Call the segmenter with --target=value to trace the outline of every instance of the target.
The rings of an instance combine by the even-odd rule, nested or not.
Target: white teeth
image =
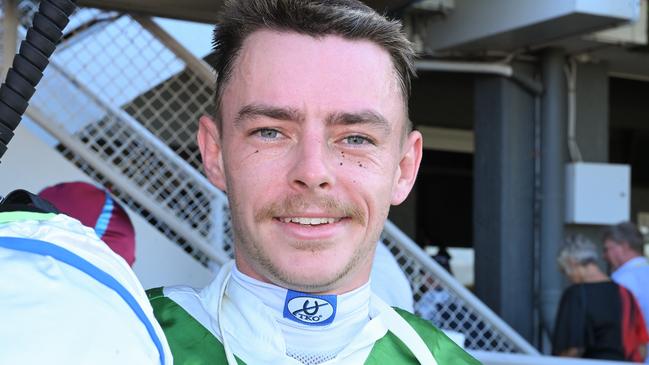
[[[339,219],[331,218],[314,218],[294,217],[288,218],[282,218],[281,220],[285,223],[296,223],[304,225],[313,225],[330,224],[335,223]]]

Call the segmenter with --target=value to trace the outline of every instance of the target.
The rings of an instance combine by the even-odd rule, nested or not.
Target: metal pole
[[[18,23],[17,4],[17,0],[3,0],[4,5],[3,12],[4,10],[3,25],[3,50],[2,57],[3,61],[1,78],[4,80],[9,69],[12,65],[13,59],[16,52],[17,44],[17,31]]]
[[[540,297],[542,324],[547,334],[551,334],[554,326],[554,320],[560,298],[562,286],[562,278],[557,266],[556,259],[560,247],[564,239],[564,170],[566,138],[566,95],[567,91],[564,73],[565,55],[562,50],[551,48],[544,52],[542,56],[542,74],[545,93],[541,103],[541,187],[542,200],[540,210],[540,284],[541,288]]]
[[[468,62],[429,60],[418,60],[415,64],[417,71],[424,71],[449,72],[488,74],[499,75],[511,79],[533,95],[540,95],[543,91],[543,86],[535,80],[518,71],[511,65],[502,63]]]
[[[533,263],[534,267],[533,274],[533,293],[534,297],[533,320],[533,327],[534,333],[532,343],[539,349],[543,349],[543,344],[540,295],[541,291],[540,263],[541,251],[541,208],[542,202],[541,179],[541,159],[540,152],[542,148],[541,135],[541,95],[536,95],[534,99],[534,162],[533,173],[534,177],[533,220]]]
[[[416,66],[417,70],[425,70],[447,72],[482,73],[500,75],[506,77],[512,77],[514,73],[512,66],[507,64],[499,63],[471,62],[442,61],[436,60],[416,60]]]

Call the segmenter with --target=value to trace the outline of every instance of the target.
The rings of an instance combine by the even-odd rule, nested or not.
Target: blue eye
[[[372,143],[368,138],[361,136],[357,135],[353,135],[351,136],[345,137],[344,139],[347,144],[354,145],[360,145],[368,143]]]
[[[254,132],[257,134],[261,137],[267,139],[273,139],[277,138],[279,133],[277,130],[273,129],[266,128],[262,128]]]

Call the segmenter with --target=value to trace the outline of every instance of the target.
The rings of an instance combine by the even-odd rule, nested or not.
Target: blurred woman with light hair
[[[558,262],[561,270],[573,284],[563,292],[557,316],[553,339],[553,354],[561,356],[624,361],[642,362],[646,356],[645,345],[649,340],[642,315],[635,299],[629,290],[614,283],[600,268],[598,264],[600,258],[598,249],[590,240],[578,235],[568,240],[558,254]]]

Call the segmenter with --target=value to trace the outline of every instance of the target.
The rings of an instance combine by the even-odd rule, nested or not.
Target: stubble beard
[[[265,273],[267,278],[276,285],[289,289],[305,292],[315,293],[330,292],[336,289],[357,269],[360,262],[368,256],[371,251],[372,246],[365,243],[357,247],[348,261],[342,268],[332,273],[324,275],[306,275],[303,273],[291,271],[274,264],[268,255],[258,246],[253,246],[255,258],[254,259]],[[317,273],[318,268],[313,269]]]
[[[372,254],[380,236],[380,228],[365,241],[357,245],[352,254],[344,265],[333,273],[318,275],[319,270],[316,266],[313,271],[314,275],[307,275],[284,268],[274,262],[264,245],[263,238],[256,238],[255,234],[246,230],[242,225],[237,223],[237,217],[233,213],[232,220],[235,237],[235,247],[255,272],[274,284],[284,288],[305,292],[318,293],[334,291],[353,275],[354,271],[361,267],[365,260],[371,260]],[[313,203],[302,197],[293,196],[285,199],[279,203],[272,203],[262,208],[255,216],[255,224],[259,225],[278,216],[285,216]],[[326,207],[328,212],[337,211],[339,215],[348,217],[352,220],[352,224],[368,225],[364,212],[352,206],[341,204],[330,198],[320,198],[316,204],[321,207]],[[328,241],[287,242],[293,249],[302,250],[307,254],[316,255],[337,243]],[[327,265],[324,261],[321,265]]]

